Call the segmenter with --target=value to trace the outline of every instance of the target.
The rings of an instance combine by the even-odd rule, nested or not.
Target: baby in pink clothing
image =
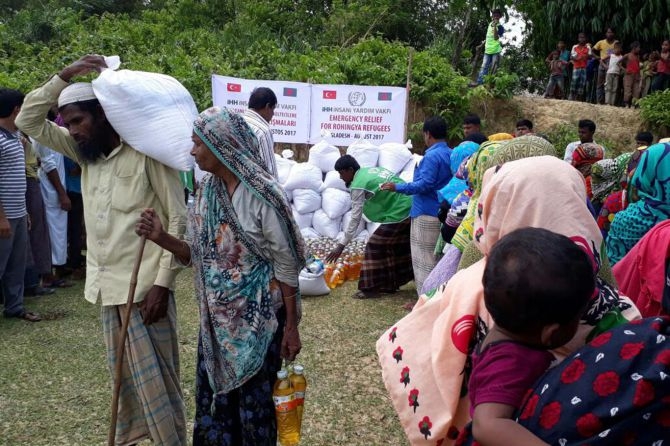
[[[473,437],[481,446],[508,445],[546,445],[543,441],[514,421],[513,417],[527,392],[549,367],[554,359],[549,350],[564,345],[574,336],[581,316],[595,290],[595,276],[592,263],[587,254],[567,237],[540,228],[523,228],[510,233],[497,242],[488,256],[483,278],[485,304],[495,323],[473,356],[473,368],[469,383]]]

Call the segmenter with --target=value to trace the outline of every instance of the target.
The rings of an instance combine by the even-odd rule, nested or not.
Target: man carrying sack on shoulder
[[[125,142],[108,121],[90,83],[69,83],[73,78],[106,68],[103,56],[87,55],[70,65],[27,96],[16,122],[19,128],[34,139],[80,164],[84,217],[87,230],[87,264],[85,297],[90,303],[102,302],[102,322],[110,371],[115,369],[117,345],[122,319],[126,311],[126,294],[136,253],[138,240],[134,232],[135,222],[145,207],[153,207],[167,225],[167,232],[181,239],[185,228],[186,213],[182,188],[177,171],[139,152]],[[148,438],[160,445],[186,445],[186,430],[183,398],[180,386],[176,310],[173,290],[178,267],[173,255],[153,244],[147,244],[137,282],[135,304],[132,308],[122,375],[116,441],[117,445],[131,445]],[[45,119],[48,110],[56,104],[66,127],[61,127]]]

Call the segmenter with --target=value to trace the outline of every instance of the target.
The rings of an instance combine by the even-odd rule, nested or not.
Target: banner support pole
[[[403,143],[408,140],[409,126],[409,115],[410,95],[411,89],[412,67],[414,49],[410,47],[409,49],[408,60],[407,74],[406,81],[406,100],[405,107],[404,128],[404,132]]]

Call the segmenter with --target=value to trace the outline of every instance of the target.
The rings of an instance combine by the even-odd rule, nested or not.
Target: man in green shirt
[[[483,63],[476,82],[469,85],[474,86],[483,84],[485,75],[492,74],[497,70],[500,60],[502,49],[502,45],[500,41],[500,37],[504,32],[504,28],[499,23],[502,16],[502,13],[500,9],[496,9],[492,11],[492,20],[488,26],[484,46],[485,44]]]
[[[352,215],[351,220],[337,246],[326,258],[327,263],[336,261],[346,246],[355,236],[363,214],[370,221],[382,224],[370,237],[367,242],[358,285],[358,292],[354,294],[353,298],[369,298],[378,297],[380,292],[395,292],[399,287],[414,279],[410,246],[410,220],[409,215],[413,199],[406,195],[380,190],[380,185],[390,182],[397,183],[405,182],[389,170],[380,167],[362,168],[352,155],[344,155],[336,162],[335,167],[341,178],[351,190],[352,206]]]

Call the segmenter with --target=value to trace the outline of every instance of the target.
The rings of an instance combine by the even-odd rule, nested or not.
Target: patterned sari
[[[211,388],[218,394],[226,393],[242,385],[260,369],[277,326],[275,304],[280,304],[280,297],[274,296],[271,285],[274,275],[271,261],[246,233],[239,220],[223,179],[213,175],[207,175],[196,195],[195,203],[189,219],[189,230],[197,296],[200,304],[201,327],[200,332],[204,363],[207,370]],[[194,125],[194,133],[201,138],[224,166],[239,178],[241,187],[250,189],[255,196],[272,207],[279,216],[288,244],[299,270],[305,263],[303,240],[286,203],[282,189],[263,168],[254,135],[242,118],[224,108],[213,107],[200,114]]]
[[[651,146],[644,151],[631,183],[639,198],[636,202],[629,204],[627,208],[616,214],[612,222],[607,239],[607,252],[610,260],[613,265],[623,258],[644,235],[657,223],[670,218],[670,143],[660,143]]]

